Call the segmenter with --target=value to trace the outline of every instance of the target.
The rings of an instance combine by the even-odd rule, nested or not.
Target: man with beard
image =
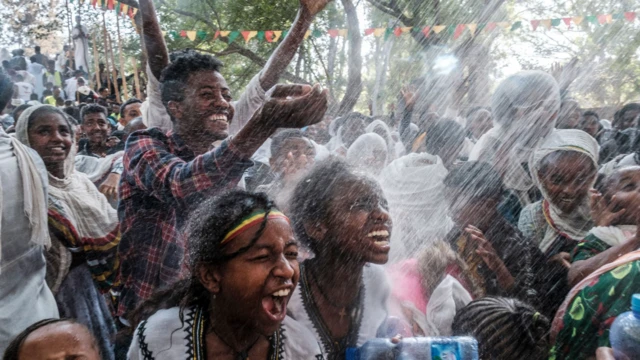
[[[222,63],[214,57],[189,51],[164,68],[160,79],[162,101],[173,122],[173,129],[165,133],[157,127],[135,132],[127,140],[124,158],[124,169],[119,188],[120,201],[118,207],[122,238],[119,247],[121,288],[116,312],[122,325],[129,326],[127,318],[131,311],[158,289],[179,280],[183,264],[186,241],[179,231],[191,210],[207,197],[218,194],[236,186],[247,168],[252,166],[251,156],[279,128],[301,128],[321,121],[327,108],[327,94],[319,86],[297,85],[278,85],[267,102],[256,112],[236,136],[227,139],[235,110],[231,102],[231,91],[220,71]],[[211,150],[212,144],[220,141],[220,145]]]

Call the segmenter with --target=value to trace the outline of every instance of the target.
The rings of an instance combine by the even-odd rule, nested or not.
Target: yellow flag
[[[195,41],[196,37],[196,31],[187,31],[186,33],[188,38],[192,41]]]
[[[273,31],[274,37],[272,42],[277,42],[280,38],[282,34],[282,31]]]
[[[122,13],[126,15],[128,14],[129,6],[130,5],[122,4]]]
[[[137,14],[138,10],[137,8],[133,8],[132,12],[133,16],[134,18],[136,14]]]
[[[166,31],[162,31],[163,38],[164,37],[166,37],[166,33],[168,33]]]
[[[375,28],[374,31],[374,35],[375,37],[379,37],[383,35],[384,34],[386,29],[384,28]]]
[[[548,31],[551,27],[551,20],[549,19],[544,19],[546,20],[541,20],[541,23]]]
[[[476,35],[475,34],[476,29],[477,31],[477,24],[467,24],[467,28],[468,28],[472,36]]]
[[[245,39],[245,43],[248,43],[248,41],[257,36],[258,32],[259,31],[249,31],[249,33],[246,40]]]
[[[500,22],[496,23],[496,24],[504,29],[507,29],[511,27],[511,24],[508,22]]]
[[[305,40],[310,37],[310,36],[312,33],[312,31],[311,30],[307,30],[304,36],[304,38]]]
[[[401,31],[404,33],[407,33],[411,31],[412,27],[401,27]]]
[[[232,32],[230,31],[220,31],[220,36],[225,37],[226,37]]]
[[[447,27],[443,25],[438,25],[433,27],[433,31],[437,34],[444,30]]]
[[[347,36],[348,30],[346,29],[339,29],[338,31],[338,35],[342,37],[346,37]]]
[[[582,22],[584,18],[582,17],[573,17],[572,19],[575,24],[578,25]]]
[[[606,23],[611,23],[613,21],[612,16],[612,14],[607,14],[606,17]]]

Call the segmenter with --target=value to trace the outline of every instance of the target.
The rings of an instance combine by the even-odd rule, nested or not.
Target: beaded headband
[[[241,220],[238,225],[231,229],[223,239],[221,242],[221,246],[227,243],[239,235],[243,233],[252,227],[258,224],[261,224],[264,219],[266,212],[265,210],[257,210],[252,213]],[[283,219],[290,223],[289,218],[279,211],[273,210],[268,213],[267,219]]]

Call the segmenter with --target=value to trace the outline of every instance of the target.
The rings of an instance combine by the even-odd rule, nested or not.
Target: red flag
[[[490,32],[495,29],[497,25],[496,24],[495,22],[489,22],[491,23],[487,23],[486,27],[486,31],[489,32]]]
[[[248,40],[248,38],[250,34],[250,31],[242,31],[241,33],[246,43]]]
[[[606,19],[607,21],[606,15],[598,15],[597,17],[598,21],[601,25],[606,23]]]
[[[330,29],[327,31],[330,37],[333,38],[337,37],[339,33],[339,30],[337,29]]]
[[[270,43],[274,41],[273,40],[274,35],[273,31],[265,31],[265,37],[266,41]]]
[[[422,30],[423,35],[424,33],[425,38],[428,38],[430,33],[431,28],[429,26],[425,26]]]
[[[375,29],[371,28],[367,29],[365,29],[364,34],[365,36],[369,36],[369,35],[373,34]]]
[[[571,20],[573,19],[569,18],[565,18],[561,19],[563,20],[567,27],[569,27],[571,24]]]
[[[624,16],[629,22],[633,22],[635,20],[636,16],[636,12],[625,12]]]
[[[220,36],[220,32],[219,30],[215,32],[214,37],[213,39],[215,40]]]
[[[534,31],[536,30],[540,23],[540,20],[531,20],[531,24]]]
[[[115,7],[114,0],[108,0],[107,5],[108,9],[110,10],[114,10],[114,5]]]
[[[454,33],[453,38],[456,39],[463,33],[465,28],[465,24],[458,24],[455,29]]]
[[[133,9],[130,5],[128,12],[128,15],[132,20],[134,16],[133,12]]]
[[[180,35],[182,37],[186,37],[187,35],[185,30],[181,30]]]
[[[95,9],[97,2],[97,0],[91,0],[91,4]]]
[[[399,37],[402,33],[402,31],[400,27],[396,27],[393,32],[396,37]]]

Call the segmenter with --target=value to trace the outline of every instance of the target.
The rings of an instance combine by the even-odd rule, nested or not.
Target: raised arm
[[[142,19],[143,35],[143,41],[148,59],[148,63],[152,73],[156,79],[159,79],[162,71],[169,63],[169,57],[165,42],[157,19],[157,16],[154,5],[152,0],[140,0],[139,2]]]

